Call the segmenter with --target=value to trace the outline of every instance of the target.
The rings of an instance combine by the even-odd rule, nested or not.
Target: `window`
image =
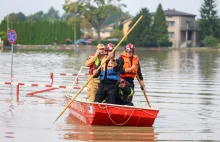
[[[175,26],[175,22],[173,21],[167,21],[167,25],[170,26]]]
[[[174,32],[169,32],[168,34],[169,38],[174,38],[175,34]]]

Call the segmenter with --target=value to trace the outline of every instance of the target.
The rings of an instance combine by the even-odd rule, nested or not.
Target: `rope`
[[[110,120],[116,125],[121,126],[127,123],[130,119],[136,109],[135,107],[134,107],[132,112],[128,118],[124,123],[118,124],[111,118],[111,115],[108,109],[108,104],[106,103],[105,107],[102,107],[99,103],[97,104],[99,107],[100,108],[96,108],[93,106],[94,105],[90,103],[90,107],[91,105],[94,110],[100,109],[104,110],[102,109],[106,109]],[[142,109],[142,111],[146,113],[155,117],[157,116],[157,115],[150,113]],[[113,106],[111,107],[119,108],[120,110],[120,107],[117,107]],[[130,108],[128,109],[123,109],[126,110],[130,110]]]
[[[135,110],[135,106],[132,112],[128,118],[124,123],[118,124],[112,119],[110,114],[108,110],[107,103],[106,105],[106,109],[109,117],[112,122],[116,125],[120,125],[120,126],[125,124],[129,121]]]
[[[147,112],[145,110],[141,110],[144,111],[146,113],[156,117],[157,115]]]

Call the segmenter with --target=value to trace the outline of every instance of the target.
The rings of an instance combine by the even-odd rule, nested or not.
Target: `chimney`
[[[168,11],[170,11],[170,8],[168,8]]]
[[[175,11],[174,7],[173,10],[174,11]]]

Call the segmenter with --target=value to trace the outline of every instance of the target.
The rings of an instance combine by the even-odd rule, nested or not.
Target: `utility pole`
[[[76,40],[76,23],[74,23],[74,43]]]
[[[7,15],[7,25],[6,34],[8,32],[9,28],[9,15]]]

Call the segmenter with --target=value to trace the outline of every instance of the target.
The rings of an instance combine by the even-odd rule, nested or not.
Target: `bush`
[[[8,42],[6,38],[6,33],[4,32],[0,32],[0,36],[2,41],[4,41],[5,46]]]
[[[206,46],[209,47],[214,47],[218,45],[218,39],[212,36],[206,36],[203,41]]]
[[[117,29],[113,30],[113,32],[111,33],[111,37],[114,38],[120,38],[120,39],[124,36],[122,31]]]

